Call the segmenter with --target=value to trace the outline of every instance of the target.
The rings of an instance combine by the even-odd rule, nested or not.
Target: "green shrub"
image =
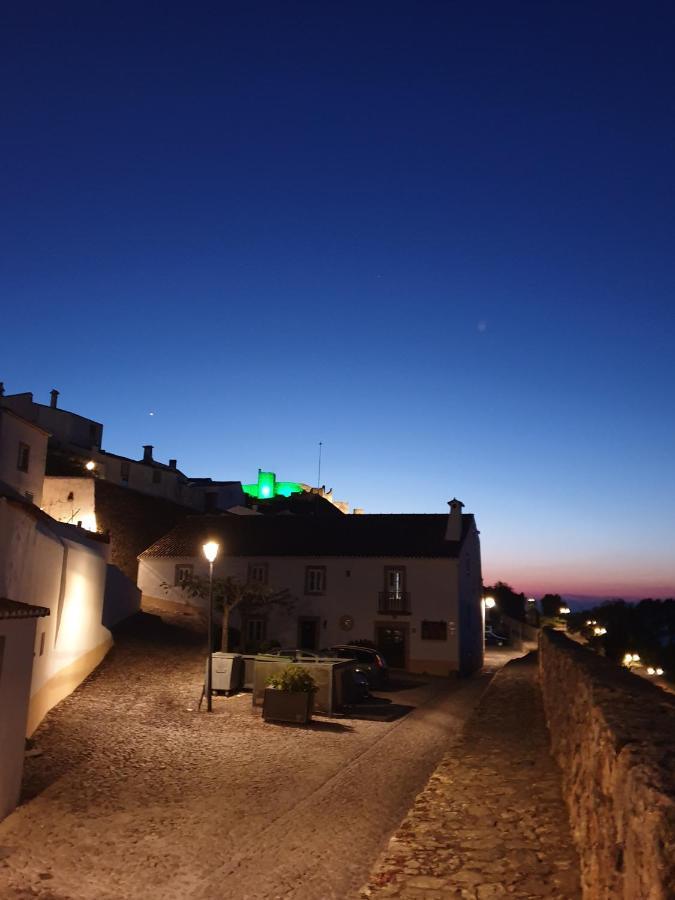
[[[273,689],[291,692],[299,692],[312,693],[316,691],[317,687],[314,679],[308,670],[299,665],[291,663],[285,667],[282,671],[272,675],[268,679],[267,686]]]

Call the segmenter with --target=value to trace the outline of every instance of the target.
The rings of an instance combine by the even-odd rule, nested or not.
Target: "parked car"
[[[503,646],[509,643],[508,637],[497,634],[491,626],[487,626],[485,629],[485,646]]]
[[[346,644],[344,645],[335,645],[321,652],[342,659],[353,659],[358,663],[357,668],[362,671],[371,687],[382,687],[387,683],[389,674],[386,662],[377,650],[363,646]]]

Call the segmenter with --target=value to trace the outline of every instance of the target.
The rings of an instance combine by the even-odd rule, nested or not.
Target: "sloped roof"
[[[29,604],[0,597],[0,619],[29,618],[43,617],[50,615],[50,610],[47,608]]]
[[[472,514],[462,515],[462,538],[458,541],[445,541],[445,534],[448,518],[446,514],[382,514],[323,516],[235,516],[225,514],[190,516],[143,552],[139,558],[192,557],[201,555],[203,543],[209,540],[218,540],[225,554],[232,556],[289,556],[408,557],[453,558],[458,556],[462,543],[475,523]]]

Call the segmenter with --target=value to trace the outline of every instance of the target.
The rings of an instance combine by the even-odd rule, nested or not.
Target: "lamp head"
[[[214,541],[209,541],[203,545],[203,552],[205,557],[209,563],[213,563],[218,555],[219,548],[219,544]]]

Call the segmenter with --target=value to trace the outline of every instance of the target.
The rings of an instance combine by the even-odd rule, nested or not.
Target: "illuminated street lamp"
[[[528,603],[536,603],[536,598],[532,597],[528,597],[527,600]]]
[[[490,596],[491,597],[485,597],[484,600],[484,604],[486,609],[491,609],[495,607],[496,606],[496,602],[494,598]]]
[[[209,541],[203,545],[203,552],[205,557],[209,563],[209,595],[208,618],[208,648],[206,682],[207,711],[212,713],[212,645],[213,599],[213,565],[219,550],[219,544],[214,541]]]
[[[571,611],[569,607],[564,606],[559,609],[559,614],[565,616],[563,615],[568,615],[572,612]]]

